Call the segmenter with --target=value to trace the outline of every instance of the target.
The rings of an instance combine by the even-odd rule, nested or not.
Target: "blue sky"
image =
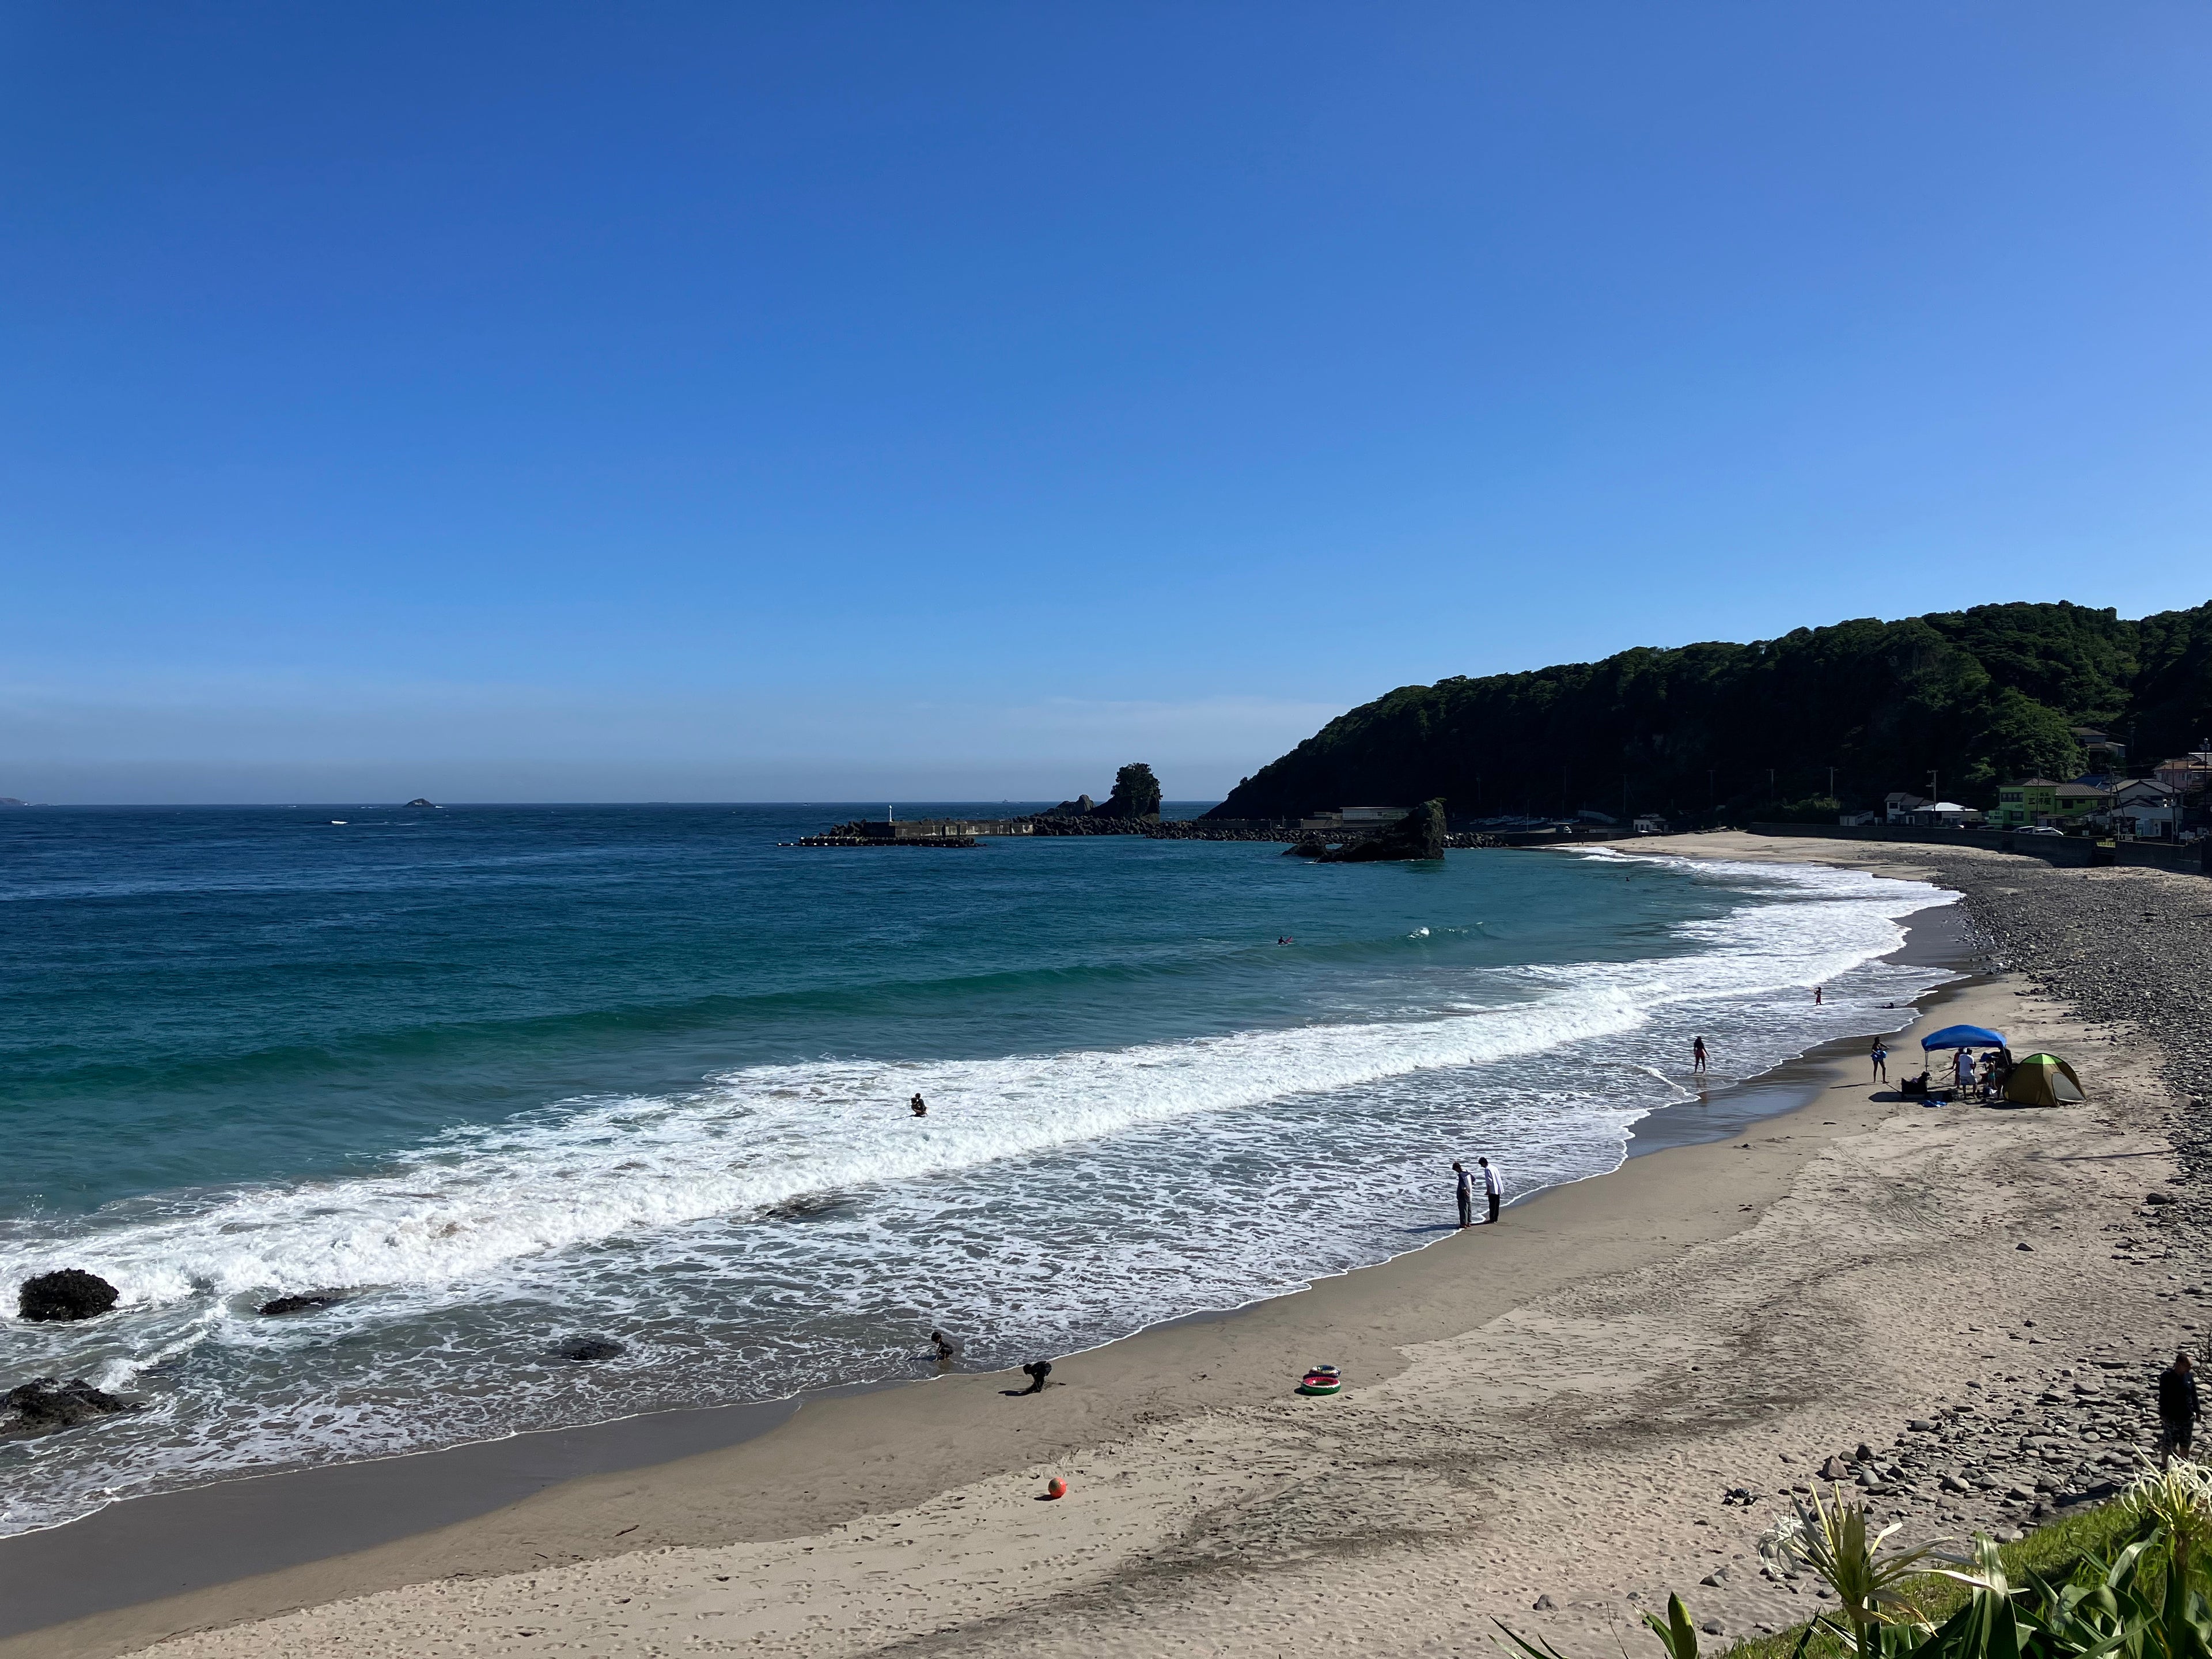
[[[47,0],[0,8],[0,793],[51,799],[1000,798],[1101,793],[1119,760],[1150,758],[1176,798],[1214,796],[1339,710],[1401,684],[1997,599],[2071,599],[2134,614],[2203,601],[2212,465],[2212,11],[2198,4],[736,4],[143,7]]]

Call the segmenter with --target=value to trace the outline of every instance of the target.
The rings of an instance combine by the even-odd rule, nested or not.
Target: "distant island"
[[[1295,820],[1353,801],[1407,805],[1442,797],[1455,822],[1510,814],[1704,815],[1808,821],[1879,806],[1890,791],[1922,790],[1980,807],[1994,805],[2001,785],[2020,779],[2064,779],[2202,748],[2212,726],[2212,604],[2133,620],[2071,604],[2020,604],[1797,629],[1776,640],[1628,650],[1600,661],[1404,687],[1346,713],[1235,787],[1207,818]]]

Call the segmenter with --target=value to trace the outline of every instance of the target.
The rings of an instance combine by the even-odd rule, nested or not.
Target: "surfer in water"
[[[912,1115],[917,1118],[926,1117],[927,1111],[927,1104],[922,1096],[917,1092],[912,1097],[909,1103]]]
[[[1693,1040],[1692,1052],[1693,1062],[1693,1073],[1704,1073],[1707,1069],[1707,1050],[1703,1038],[1700,1035]]]

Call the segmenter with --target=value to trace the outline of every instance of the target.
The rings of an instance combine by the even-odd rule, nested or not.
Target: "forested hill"
[[[1829,811],[1830,774],[1844,805],[1874,805],[1889,789],[1923,790],[1933,770],[1946,797],[1988,806],[1999,781],[2039,774],[2063,780],[2084,771],[2087,760],[2070,728],[2097,727],[2129,744],[2129,762],[2140,767],[2195,747],[2212,729],[2212,604],[2128,622],[2113,612],[2061,603],[1995,605],[1893,622],[1867,619],[1798,630],[1769,641],[1631,649],[1601,661],[1401,688],[1343,715],[1236,787],[1211,817],[1278,817],[1348,805],[1402,805],[1442,795],[1452,817],[1577,811],[1756,813]]]

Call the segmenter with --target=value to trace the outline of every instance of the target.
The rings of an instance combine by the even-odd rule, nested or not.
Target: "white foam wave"
[[[333,1285],[446,1287],[478,1294],[505,1262],[722,1217],[744,1217],[808,1194],[918,1182],[1202,1113],[1256,1110],[1287,1097],[1358,1088],[1429,1069],[1471,1066],[1596,1041],[1632,1030],[1671,1003],[1741,998],[1834,979],[1900,942],[1895,918],[1930,902],[1929,887],[1831,871],[1671,860],[1730,886],[1764,886],[1799,902],[1751,905],[1677,931],[1705,948],[1634,961],[1527,968],[1488,974],[1472,999],[1462,985],[1416,1017],[1318,1024],[1137,1047],[919,1064],[853,1060],[747,1068],[685,1096],[579,1103],[490,1127],[455,1130],[404,1155],[381,1174],[333,1182],[244,1189],[161,1214],[103,1215],[64,1237],[17,1239],[0,1248],[0,1284],[61,1264],[86,1267],[116,1283],[130,1306]],[[928,1118],[909,1117],[903,1103],[917,1091],[933,1101]]]

